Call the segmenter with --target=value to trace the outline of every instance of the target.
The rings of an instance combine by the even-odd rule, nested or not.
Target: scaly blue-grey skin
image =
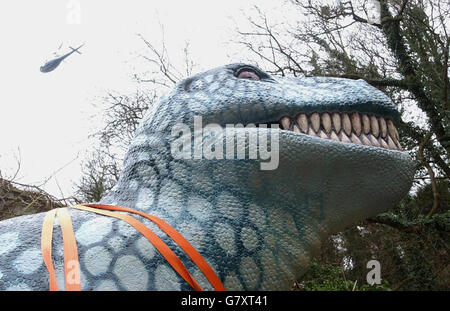
[[[320,241],[330,234],[365,218],[373,216],[392,207],[409,191],[414,171],[412,160],[405,152],[352,143],[340,142],[286,130],[266,129],[269,134],[279,130],[279,167],[274,170],[261,170],[259,160],[238,160],[174,159],[171,154],[172,127],[179,122],[192,126],[193,116],[203,116],[203,125],[208,123],[229,124],[267,123],[280,120],[284,116],[294,116],[301,112],[355,112],[399,121],[399,115],[388,97],[363,81],[328,78],[273,78],[251,65],[233,64],[198,74],[177,84],[173,91],[161,100],[142,122],[129,149],[119,181],[114,188],[101,202],[134,208],[160,217],[173,226],[187,238],[213,267],[228,290],[286,290],[305,271],[311,258],[320,249]],[[83,290],[189,290],[189,286],[178,276],[148,241],[130,226],[121,221],[76,210],[70,210],[78,245]],[[43,263],[40,250],[40,235],[44,213],[0,221],[0,289],[20,289],[49,290],[48,275]],[[62,243],[59,225],[55,224],[53,251],[60,289],[64,288]],[[211,289],[203,276],[177,248],[173,247],[203,288]],[[238,74],[244,68],[258,74],[262,80],[239,79]],[[150,221],[142,220],[172,247],[172,243]]]

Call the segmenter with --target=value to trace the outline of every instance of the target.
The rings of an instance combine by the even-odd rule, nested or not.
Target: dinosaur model
[[[256,67],[244,64],[231,64],[198,74],[180,82],[152,108],[142,121],[128,150],[118,184],[99,202],[133,208],[162,218],[181,233],[199,252],[216,272],[227,290],[288,290],[307,268],[310,261],[320,248],[321,240],[349,225],[392,208],[410,190],[415,166],[409,155],[401,150],[396,125],[400,120],[400,114],[387,96],[362,80],[315,77],[294,78],[273,77]],[[123,221],[82,211],[70,209],[79,254],[82,290],[190,290],[189,286],[181,279],[147,240],[134,229]],[[0,290],[48,290],[48,274],[43,262],[40,247],[40,237],[44,213],[19,217],[0,222]],[[171,247],[204,289],[212,288],[199,270],[152,222],[140,219]],[[243,124],[234,128],[235,133],[245,133],[243,141],[226,141],[226,147],[234,147],[230,157],[206,157],[221,150],[222,138],[214,129],[228,125]],[[269,159],[233,156],[240,150],[250,147],[250,138],[256,135],[271,146]],[[64,288],[62,239],[59,227],[55,223],[53,253],[59,288]],[[181,123],[192,129],[201,116],[203,140],[190,139],[193,135],[176,129]],[[178,154],[173,143],[181,141],[189,148]]]

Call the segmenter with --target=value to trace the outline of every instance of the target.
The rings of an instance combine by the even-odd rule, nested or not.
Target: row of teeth
[[[279,121],[282,129],[292,131],[326,139],[331,139],[336,141],[352,143],[378,147],[395,150],[402,150],[399,141],[399,134],[391,119],[386,120],[382,117],[360,114],[356,112],[351,114],[342,113],[313,113],[309,115],[301,113],[294,118],[284,117]]]

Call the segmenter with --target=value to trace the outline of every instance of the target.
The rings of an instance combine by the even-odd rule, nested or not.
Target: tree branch
[[[374,86],[379,87],[385,87],[389,86],[403,88],[401,89],[408,90],[409,86],[407,81],[406,80],[402,80],[390,78],[375,79],[367,78],[366,77],[355,74],[345,74],[339,75],[330,74],[324,76],[331,77],[344,78],[356,80],[361,79],[365,80],[365,81]]]
[[[450,232],[450,211],[440,214],[436,214],[429,218],[422,217],[415,221],[409,221],[402,219],[397,216],[386,213],[381,214],[373,218],[366,219],[365,222],[369,224],[383,224],[407,233],[419,233],[425,229],[429,228],[433,228],[445,232]]]

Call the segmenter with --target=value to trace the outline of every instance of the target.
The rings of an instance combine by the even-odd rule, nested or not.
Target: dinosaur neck
[[[284,132],[280,133],[279,166],[274,170],[261,170],[259,160],[238,160],[174,159],[170,152],[170,143],[158,136],[146,134],[144,129],[134,140],[129,150],[118,185],[101,202],[132,207],[162,218],[183,234],[214,268],[228,289],[289,289],[293,281],[304,271],[309,259],[320,248],[320,240],[331,232],[337,232],[352,223],[379,213],[386,204],[392,206],[399,200],[396,194],[378,187],[376,183],[367,180],[368,173],[375,180],[382,180],[389,184],[390,173],[401,167],[402,153],[396,159],[389,154],[375,158],[359,149],[336,148],[331,154],[322,140]],[[390,163],[390,170],[377,170],[386,163]],[[350,152],[357,153],[357,156],[349,156]],[[302,148],[290,148],[298,144]]]
[[[201,160],[173,160],[169,164],[157,159],[165,158],[160,154],[150,156],[136,150],[131,157],[134,161],[126,164],[120,181],[111,193],[101,201],[104,203],[128,206],[162,218],[185,236],[213,267],[228,290],[289,289],[298,276],[305,270],[312,252],[316,251],[320,245],[319,235],[324,231],[319,223],[320,215],[310,214],[310,210],[320,208],[321,200],[320,194],[304,193],[290,189],[294,186],[282,178],[288,175],[283,167],[275,171],[261,171],[259,162],[252,160]]]

